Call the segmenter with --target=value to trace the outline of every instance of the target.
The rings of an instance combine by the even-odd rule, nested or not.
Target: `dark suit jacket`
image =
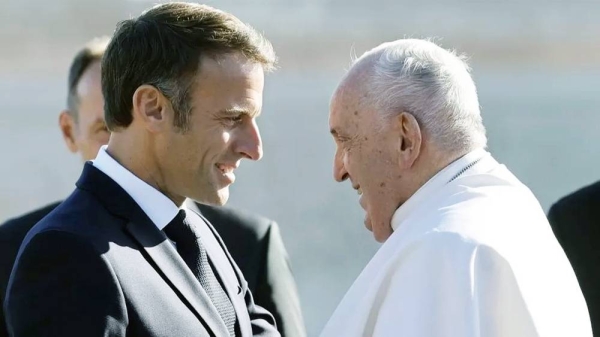
[[[274,317],[282,337],[306,337],[306,332],[296,287],[285,248],[276,222],[256,215],[224,207],[220,207],[197,204],[198,211],[211,222],[225,243],[230,253],[245,277],[256,304],[268,310]],[[20,245],[28,231],[38,222],[61,203],[57,202],[20,217],[9,220],[0,226],[0,337],[8,336],[5,325],[2,304],[11,271]]]
[[[574,270],[587,303],[592,325],[594,336],[600,336],[600,182],[583,188],[561,199],[552,206],[548,214],[548,218],[557,239],[563,248]]]
[[[16,336],[228,336],[227,329],[206,293],[163,233],[159,230],[126,192],[110,178],[89,163],[85,167],[74,192],[31,230],[23,241],[9,280],[4,306],[8,330]],[[255,305],[243,275],[231,258],[222,242],[212,227],[208,225],[218,241],[216,249],[223,249],[223,254],[210,254],[216,250],[207,247],[216,274],[233,303],[238,320],[238,336],[278,336],[272,316],[265,310]]]
[[[283,337],[306,337],[306,332],[296,286],[290,266],[288,256],[277,223],[269,219],[249,213],[224,207],[196,204],[201,214],[211,222],[225,243],[230,253],[246,278],[256,304],[268,310],[275,318],[278,329]]]

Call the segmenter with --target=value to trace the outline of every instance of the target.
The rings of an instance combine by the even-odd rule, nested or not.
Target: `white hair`
[[[403,112],[411,113],[440,149],[452,153],[463,153],[486,146],[487,140],[481,117],[476,87],[469,73],[470,69],[463,56],[457,56],[455,52],[446,50],[427,40],[409,39],[403,39],[383,44],[367,52],[355,61],[353,67],[365,62],[369,69],[364,84],[368,94],[361,103],[370,105],[381,112],[383,122]]]

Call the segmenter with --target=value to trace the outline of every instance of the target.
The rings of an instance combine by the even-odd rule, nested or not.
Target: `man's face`
[[[356,85],[342,84],[335,93],[331,103],[329,120],[331,132],[336,144],[336,151],[334,161],[334,178],[339,182],[349,179],[352,185],[360,195],[360,204],[366,212],[365,221],[365,226],[372,231],[377,241],[383,242],[392,234],[391,219],[400,202],[398,196],[399,180],[397,150],[395,146],[398,142],[391,128],[383,126],[377,111],[374,111],[358,100],[366,94],[356,89]]]
[[[104,102],[101,87],[101,81],[100,62],[96,61],[87,68],[81,77],[76,89],[78,100],[77,111],[73,112],[62,112],[60,118],[60,126],[67,145],[72,152],[79,153],[84,161],[91,160],[95,158],[101,146],[107,144],[109,140],[110,134],[106,127],[103,110]],[[72,114],[77,114],[77,121],[72,116]]]
[[[200,202],[223,205],[229,197],[229,185],[235,181],[234,170],[239,166],[241,159],[259,160],[262,156],[262,145],[256,119],[261,110],[264,81],[264,73],[261,65],[249,61],[239,54],[220,55],[217,60],[207,57],[203,58],[196,79],[189,96],[192,109],[188,129],[184,131],[179,130],[174,126],[159,139],[157,152],[167,193],[179,197],[188,197]]]

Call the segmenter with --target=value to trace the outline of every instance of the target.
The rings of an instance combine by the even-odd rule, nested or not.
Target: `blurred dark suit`
[[[575,272],[587,304],[590,315],[594,336],[600,336],[600,181],[595,184],[585,187],[561,199],[552,206],[548,214],[548,218],[556,237],[563,248]]]
[[[277,223],[269,219],[230,208],[196,204],[201,214],[211,222],[225,243],[230,253],[247,280],[248,286],[252,293],[257,304],[266,309],[274,316],[279,330],[283,337],[305,337],[306,333],[296,286],[289,263],[288,256],[281,237]]]
[[[54,203],[17,218],[11,219],[0,226],[0,301],[2,305],[0,305],[0,313],[3,317],[0,320],[0,337],[9,336],[6,325],[3,304],[10,275],[13,266],[20,246],[28,231],[38,222],[60,204],[60,202]]]
[[[297,291],[278,226],[274,221],[255,215],[224,207],[220,207],[197,204],[198,211],[211,222],[227,246],[228,250],[246,278],[249,288],[253,295],[255,303],[266,309],[275,317],[278,329],[284,337],[305,337],[306,333]],[[61,203],[57,202],[17,218],[12,219],[0,226],[0,303],[4,301],[7,284],[20,245],[27,232],[39,221]],[[4,319],[0,319],[0,337],[8,336]],[[0,304],[0,315],[4,315]]]

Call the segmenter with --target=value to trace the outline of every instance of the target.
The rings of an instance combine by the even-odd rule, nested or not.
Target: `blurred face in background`
[[[77,103],[75,107],[76,111],[65,110],[60,113],[59,120],[59,125],[61,129],[63,137],[67,146],[72,153],[79,153],[83,161],[91,160],[95,158],[101,146],[107,144],[109,140],[110,134],[104,121],[104,114],[103,110],[104,104],[101,87],[101,80],[100,61],[94,61],[83,73],[76,87]]]

